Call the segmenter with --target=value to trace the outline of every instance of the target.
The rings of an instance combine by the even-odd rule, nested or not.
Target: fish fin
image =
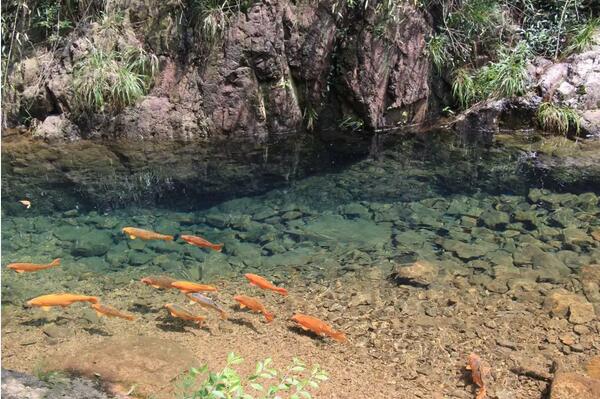
[[[268,323],[272,322],[274,318],[274,313],[266,312],[263,313],[263,314],[267,322]]]
[[[300,328],[305,331],[309,331],[310,329],[302,325],[300,325]]]
[[[130,239],[135,240],[136,238],[137,237],[133,235],[129,235]]]
[[[190,300],[189,303],[191,305],[195,304],[195,301]]]
[[[150,285],[153,287],[157,289],[158,289],[162,288],[158,285]]]
[[[59,258],[54,259],[51,263],[51,266],[59,266],[61,263],[61,259]]]
[[[252,286],[254,286],[258,287],[258,285],[251,281],[248,283]]]
[[[48,312],[51,308],[51,306],[42,306],[41,309],[46,312]]]
[[[240,306],[240,309],[243,309],[247,307],[243,304],[238,305]]]
[[[472,370],[471,366],[467,364],[466,367],[465,365],[466,370]]]
[[[211,248],[216,251],[218,252],[222,252],[222,249],[224,245],[223,243],[219,244],[214,244]]]
[[[105,316],[104,315],[104,314],[98,311],[95,311],[96,315],[99,317]]]
[[[24,273],[25,271],[24,270],[16,269],[15,268],[15,272],[18,273]]]
[[[335,332],[330,335],[333,339],[339,342],[346,342],[347,340],[347,338],[344,333],[340,332]]]

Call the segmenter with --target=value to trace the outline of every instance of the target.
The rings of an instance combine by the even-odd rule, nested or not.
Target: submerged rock
[[[113,244],[113,240],[110,234],[97,230],[81,235],[76,241],[71,251],[72,256],[77,256],[88,257],[95,256],[102,256],[107,253]]]
[[[551,388],[550,399],[596,399],[600,397],[600,381],[575,373],[558,373],[554,378]]]
[[[156,394],[166,394],[164,390],[172,387],[171,381],[182,373],[187,371],[198,362],[189,350],[169,340],[142,336],[107,337],[97,344],[86,346],[86,350],[73,352],[68,346],[61,347],[58,353],[47,360],[48,367],[53,370],[65,370],[109,383],[128,385],[136,384],[136,393],[145,395]]]
[[[399,265],[395,267],[392,273],[391,278],[399,284],[411,285],[419,287],[426,287],[432,284],[438,275],[438,267],[430,262],[422,260],[420,260],[410,265]]]
[[[16,371],[2,369],[1,375],[2,379],[1,392],[2,399],[49,399],[82,398],[89,399],[107,399],[110,397],[98,388],[96,384],[91,380],[78,377],[70,377],[65,375],[57,376],[55,380],[49,382],[45,382],[32,375]]]

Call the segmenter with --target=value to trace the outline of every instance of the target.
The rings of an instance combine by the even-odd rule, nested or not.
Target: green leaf
[[[218,398],[225,399],[226,397],[224,393],[220,391],[214,391],[210,393],[214,398]]]
[[[291,368],[291,371],[294,372],[301,372],[305,370],[305,368],[301,366],[295,366]]]
[[[257,383],[251,383],[250,386],[254,389],[262,392],[264,389],[262,385]]]
[[[308,382],[309,385],[313,388],[318,388],[319,386],[320,385],[316,382],[311,380],[311,381]]]

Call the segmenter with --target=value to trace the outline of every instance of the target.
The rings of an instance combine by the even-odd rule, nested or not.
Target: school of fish
[[[218,312],[220,318],[226,320],[230,317],[219,303],[214,299],[201,293],[218,291],[215,286],[188,281],[179,280],[166,276],[148,276],[141,279],[141,283],[160,290],[174,289],[178,290],[188,298],[191,304],[197,304],[201,307]],[[66,307],[76,303],[88,303],[98,316],[119,318],[131,321],[135,320],[135,316],[100,302],[100,297],[65,293],[54,293],[36,297],[26,302],[28,307],[39,307],[45,311],[49,310],[53,307]],[[215,244],[199,236],[183,235],[167,235],[144,229],[132,227],[124,227],[121,231],[131,239],[174,241],[181,239],[188,244],[221,252],[224,244]],[[339,342],[347,342],[346,336],[318,318],[297,313],[293,315],[290,320],[296,323],[303,330],[312,332],[319,336],[327,336]],[[232,298],[239,304],[239,309],[247,309],[254,313],[261,313],[267,323],[273,322],[276,313],[267,310],[259,299],[245,295],[236,295]],[[195,313],[178,304],[168,303],[163,306],[172,317],[203,325],[207,317]],[[283,296],[287,296],[288,292],[285,288],[276,286],[272,282],[261,276],[247,272],[244,276],[251,286],[264,290],[271,291]],[[7,268],[18,273],[35,272],[60,267],[60,259],[56,259],[46,264],[24,263],[8,263]]]
[[[230,317],[225,310],[212,298],[206,296],[201,292],[215,292],[219,290],[214,286],[188,281],[179,280],[166,276],[148,276],[139,280],[144,284],[160,290],[174,289],[178,290],[188,298],[191,305],[196,304],[204,308],[218,312],[221,320],[226,320]],[[113,317],[131,321],[135,320],[135,316],[100,302],[100,297],[66,293],[58,293],[39,296],[28,301],[26,305],[30,307],[38,307],[48,312],[52,307],[66,307],[76,303],[89,303],[91,307],[99,317]],[[121,231],[131,239],[175,241],[179,238],[192,245],[221,252],[224,244],[214,244],[201,237],[186,235],[166,235],[143,229],[131,227],[124,227]],[[309,315],[297,313],[292,316],[290,320],[294,322],[304,331],[310,331],[318,336],[327,336],[338,342],[347,342],[347,336],[342,332],[336,330],[324,321]],[[473,383],[477,386],[476,399],[485,399],[487,392],[485,381],[486,376],[489,371],[478,355],[471,353],[467,359],[466,369],[470,371]],[[240,309],[247,309],[254,313],[262,314],[266,323],[271,323],[275,317],[275,313],[268,311],[259,299],[245,295],[236,295],[232,298],[238,303]],[[207,316],[198,315],[178,304],[168,303],[163,306],[172,317],[196,323],[200,326],[206,322]],[[56,259],[46,264],[24,263],[11,263],[5,267],[18,273],[27,273],[50,269],[60,266],[60,259]],[[276,286],[264,277],[250,273],[244,275],[251,286],[264,290],[271,291],[287,297],[288,292],[285,288]],[[29,201],[19,201],[29,208]]]

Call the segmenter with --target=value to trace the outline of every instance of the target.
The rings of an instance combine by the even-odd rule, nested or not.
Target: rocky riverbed
[[[67,363],[68,354],[90,351],[101,353],[117,338],[154,337],[186,349],[181,367],[162,379],[161,388],[168,392],[171,378],[194,362],[220,367],[231,350],[253,361],[270,356],[283,365],[296,355],[331,372],[331,380],[322,387],[321,397],[394,398],[434,397],[471,398],[475,389],[464,369],[466,356],[474,351],[491,366],[488,389],[491,398],[540,398],[552,391],[553,398],[597,396],[597,383],[585,374],[587,362],[600,354],[600,211],[598,195],[592,191],[575,194],[532,188],[520,193],[524,180],[511,172],[513,164],[478,169],[471,163],[456,163],[455,178],[439,169],[422,167],[431,160],[401,158],[386,150],[378,156],[362,161],[343,171],[311,177],[255,197],[241,197],[204,210],[187,212],[153,208],[131,208],[99,213],[74,210],[46,215],[29,215],[21,208],[19,216],[3,217],[2,236],[3,261],[46,261],[60,256],[64,260],[60,268],[29,275],[2,274],[3,365],[30,372],[39,362],[50,362],[52,367],[91,371],[87,364]],[[155,291],[137,280],[147,274],[165,274],[180,278],[215,282],[220,288],[217,298],[232,310],[233,321],[210,320],[207,328],[173,324],[161,306],[168,302],[186,303],[178,293]],[[139,320],[129,323],[119,320],[99,320],[88,308],[76,306],[47,313],[23,308],[23,303],[31,297],[55,291],[70,291],[100,296],[109,304],[135,313]],[[137,226],[169,234],[180,233],[198,234],[225,245],[222,253],[210,252],[178,242],[148,242],[127,239],[119,230],[124,226]],[[341,345],[298,332],[288,320],[296,310],[321,317],[349,335],[350,344]],[[264,325],[257,316],[236,312],[231,299],[236,292],[257,295],[277,314],[273,325]],[[292,292],[287,299],[257,292],[241,281],[245,272],[263,274]],[[155,378],[142,371],[110,376],[111,383],[125,392],[139,380],[151,386]],[[460,181],[460,165],[481,171],[477,181]],[[579,396],[560,396],[552,383],[576,387]],[[148,358],[164,356],[159,347]],[[512,180],[514,191],[507,195],[507,187]],[[139,363],[139,353],[130,354]]]

